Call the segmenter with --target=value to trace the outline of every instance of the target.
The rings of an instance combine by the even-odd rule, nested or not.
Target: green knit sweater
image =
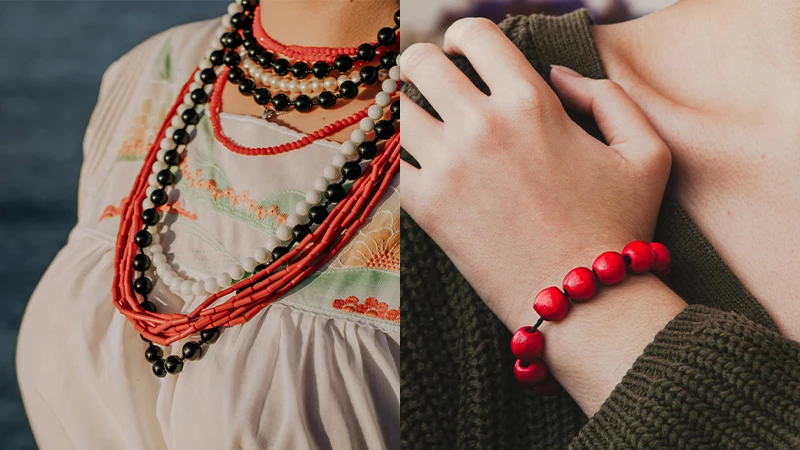
[[[659,448],[714,449],[769,448],[800,449],[800,344],[781,337],[767,313],[739,282],[681,208],[668,195],[661,207],[655,239],[666,244],[673,252],[673,272],[669,286],[691,305],[658,334],[590,421],[566,392],[555,398],[539,397],[516,383],[511,370],[513,359],[508,346],[510,333],[490,311],[433,241],[405,213],[401,218],[402,309],[401,416],[402,447],[406,449],[460,449]],[[590,33],[591,20],[584,10],[557,18],[534,15],[509,17],[499,25],[546,80],[550,64],[566,65],[593,79],[606,76]],[[403,90],[432,113],[430,106],[411,84]],[[463,58],[453,59],[480,87],[478,76]],[[574,117],[586,130],[599,137],[595,124],[586,118]]]

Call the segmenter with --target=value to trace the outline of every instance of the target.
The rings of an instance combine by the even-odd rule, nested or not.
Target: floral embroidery
[[[166,204],[158,207],[158,210],[167,214],[176,214],[187,218],[191,220],[197,220],[197,215],[183,208],[179,200],[178,200],[172,204]],[[127,197],[122,199],[119,206],[111,205],[107,205],[99,217],[98,222],[117,216],[121,215],[122,209],[122,204],[127,201]]]
[[[363,226],[358,235],[348,247],[337,257],[335,266],[351,268],[368,268],[386,270],[396,272],[400,271],[400,246],[399,215],[390,210],[385,210],[376,213],[370,222]]]
[[[127,132],[126,137],[120,149],[117,154],[117,161],[136,161],[144,158],[151,144],[155,141],[157,132],[161,124],[161,121],[168,111],[170,106],[167,86],[165,85],[153,95],[142,100],[142,104],[138,110],[140,113],[133,118],[131,125]]]
[[[373,297],[367,297],[363,304],[359,303],[358,297],[350,296],[345,299],[335,299],[332,303],[333,308],[344,312],[363,315],[369,317],[400,323],[400,308],[394,309],[389,309],[387,304],[379,301]]]

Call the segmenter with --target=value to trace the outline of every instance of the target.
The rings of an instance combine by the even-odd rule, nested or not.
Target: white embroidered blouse
[[[157,379],[144,358],[145,342],[112,304],[113,254],[121,201],[127,195],[143,159],[177,93],[198,64],[217,25],[217,20],[181,26],[150,39],[111,65],[104,77],[99,98],[86,135],[80,185],[78,223],[33,294],[21,326],[17,355],[18,376],[25,405],[38,445],[43,449],[177,450],[182,449],[368,449],[399,448],[399,199],[395,180],[357,236],[325,267],[243,325],[226,328],[200,361],[188,361],[180,375]],[[215,141],[208,118],[204,115],[181,170],[180,199],[168,211],[172,231],[161,239],[175,269],[200,278],[215,274],[253,254],[285,219],[339,149],[337,142],[319,141],[299,150],[274,156],[240,156]],[[259,119],[223,113],[220,118],[226,133],[245,146],[269,146],[291,141],[303,135]],[[200,297],[181,298],[156,279],[151,299],[164,311],[189,311],[204,299]],[[164,353],[180,353],[181,340]]]

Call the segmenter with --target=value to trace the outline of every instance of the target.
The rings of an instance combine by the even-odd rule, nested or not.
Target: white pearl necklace
[[[321,203],[328,185],[337,182],[341,179],[341,168],[346,162],[358,159],[357,147],[366,140],[366,133],[373,130],[376,121],[383,117],[397,90],[397,83],[400,78],[399,66],[393,66],[387,73],[387,77],[381,84],[381,92],[376,94],[374,102],[368,109],[368,115],[360,121],[359,128],[352,132],[349,140],[341,144],[341,152],[333,157],[332,163],[323,169],[323,175],[315,180],[313,188],[307,191],[305,199],[296,204],[295,212],[288,216],[286,222],[277,228],[275,235],[267,238],[265,246],[257,248],[252,255],[241,260],[241,264],[236,264],[216,275],[201,280],[175,271],[165,255],[158,232],[152,233],[153,243],[147,247],[156,272],[173,293],[184,296],[203,296],[228,287],[234,282],[243,279],[248,273],[252,273],[257,265],[265,263],[270,260],[272,250],[284,244],[292,239],[292,229],[295,225],[308,223],[308,216],[310,208]],[[171,120],[171,126],[166,130],[149,177],[145,198],[142,204],[144,209],[155,208],[149,194],[161,187],[156,178],[157,173],[170,167],[164,160],[165,153],[176,147],[170,138],[175,131],[185,125],[181,116],[184,111],[195,107],[188,93]],[[231,30],[230,15],[243,11],[241,5],[235,2],[229,5],[227,19],[223,18],[223,26],[217,29],[209,51],[219,50],[223,47],[219,39],[225,33]],[[204,88],[198,71],[188,91],[203,88],[210,97],[213,91],[213,82]],[[206,55],[198,66],[200,70],[214,67]],[[190,125],[186,130],[191,133],[195,127]],[[169,194],[174,186],[164,187]],[[182,152],[187,146],[180,146],[177,151]],[[203,105],[196,107],[202,109],[207,107]],[[326,78],[322,84],[329,83]]]

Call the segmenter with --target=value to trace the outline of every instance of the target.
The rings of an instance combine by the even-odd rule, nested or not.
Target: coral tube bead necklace
[[[517,360],[514,366],[514,375],[521,384],[532,387],[537,394],[549,396],[559,394],[561,387],[549,371],[541,358],[544,347],[544,336],[538,328],[545,321],[560,321],[566,316],[570,308],[570,300],[575,303],[588,301],[593,297],[600,285],[611,285],[619,283],[625,278],[627,272],[641,274],[649,271],[663,279],[669,274],[671,259],[669,251],[664,245],[656,242],[633,241],[626,245],[620,253],[610,251],[600,254],[594,261],[591,269],[584,267],[578,267],[569,271],[562,282],[562,289],[553,286],[542,289],[533,299],[533,309],[540,317],[535,325],[521,327],[513,335],[511,341],[511,352]]]

